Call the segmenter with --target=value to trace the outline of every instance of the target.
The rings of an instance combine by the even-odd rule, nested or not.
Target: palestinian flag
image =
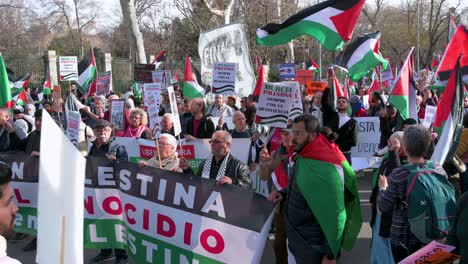
[[[22,92],[27,86],[29,82],[32,75],[31,73],[27,73],[23,75],[14,80],[12,80],[10,79],[11,90],[12,96],[15,96]]]
[[[134,83],[133,88],[133,92],[134,96],[140,99],[142,98],[142,84],[136,83]]]
[[[271,23],[261,28],[257,29],[257,42],[259,45],[270,46],[284,44],[296,37],[302,35],[308,35],[314,37],[322,44],[324,48],[330,51],[335,51],[341,48],[347,42],[351,39],[353,32],[362,10],[365,0],[328,0],[313,6],[309,7],[290,17],[280,24]]]
[[[448,41],[449,43],[455,33],[457,27],[451,12],[449,13],[448,28]]]
[[[380,42],[380,32],[378,31],[373,33],[365,34],[361,36],[348,45],[344,51],[339,54],[335,61],[336,65],[347,70],[349,78],[356,82],[363,78],[367,74],[380,65],[383,65],[384,70],[386,70],[388,66],[388,62],[384,59],[379,50]]]
[[[45,74],[43,83],[42,87],[43,91],[43,95],[50,95],[51,93],[52,86],[51,85],[50,74],[49,69],[47,69]]]
[[[434,71],[436,70],[440,62],[440,56],[441,55],[437,54],[435,56],[434,54],[431,64],[431,70]]]
[[[463,54],[460,61],[460,67],[462,75],[462,79],[466,82],[468,82],[468,31],[463,25],[459,25],[457,29],[451,40],[448,44],[446,48],[443,56],[440,62],[439,66],[435,75],[438,77],[439,81],[435,86],[438,88],[445,86],[450,76],[453,69],[453,65],[455,65],[460,54]]]
[[[296,178],[297,184],[308,205],[317,219],[324,233],[328,243],[335,257],[340,249],[351,250],[358,235],[362,224],[362,220],[356,175],[337,145],[329,142],[323,135],[319,134],[314,140],[304,147],[296,159]]]
[[[92,47],[90,51],[79,63],[78,66],[79,77],[77,82],[81,89],[83,93],[88,94],[94,79],[96,79],[97,73],[96,63],[93,50]]]
[[[375,92],[379,92],[380,95],[381,87],[378,81],[374,79],[371,86],[368,91],[369,96],[368,97],[368,101],[370,106],[373,96],[371,95]]]
[[[191,99],[196,98],[204,98],[205,94],[205,88],[200,85],[202,83],[200,73],[196,70],[191,61],[189,56],[187,55],[186,57],[184,77],[183,91],[183,95],[186,97]]]
[[[405,62],[404,63],[393,84],[389,97],[388,102],[394,106],[398,111],[404,120],[410,118],[418,120],[416,105],[416,87],[415,83],[413,79],[413,59],[412,54],[414,46],[410,51]]]
[[[254,101],[257,103],[261,92],[261,90],[265,81],[264,66],[262,65],[260,65],[259,69],[258,76],[254,91],[253,90]]]
[[[11,88],[9,80],[8,75],[3,58],[3,57],[0,52],[0,107],[5,107],[12,108],[13,104],[11,92]]]
[[[161,64],[166,61],[166,51],[164,50],[162,50],[155,58],[151,64],[154,64],[155,65],[155,69],[158,69],[160,65]]]
[[[461,132],[463,128],[462,121],[463,123],[463,103],[464,91],[460,69],[460,59],[458,59],[455,67],[451,74],[450,79],[449,79],[445,90],[438,105],[433,125],[439,136],[439,140],[436,145],[431,160],[442,165],[447,161],[452,159],[458,144]]]
[[[14,100],[16,105],[23,106],[26,104],[30,103],[29,102],[27,93],[24,90],[17,95],[13,97],[13,101]]]
[[[320,66],[310,57],[309,57],[307,62],[306,64],[306,68],[307,70],[311,70],[315,72],[319,72],[320,70]]]

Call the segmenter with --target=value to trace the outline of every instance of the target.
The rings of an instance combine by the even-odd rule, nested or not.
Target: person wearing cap
[[[159,146],[159,151],[155,151],[155,155],[150,160],[146,161],[139,161],[138,164],[141,167],[145,166],[149,166],[166,170],[183,173],[183,170],[179,166],[180,161],[178,157],[177,148],[177,142],[176,138],[172,135],[163,132],[157,140],[157,146]]]
[[[206,113],[207,116],[220,117],[225,117],[227,116],[232,117],[235,111],[235,110],[231,108],[231,107],[225,104],[225,100],[223,95],[221,94],[216,94],[214,98],[214,104],[211,105],[208,109]]]
[[[267,147],[263,148],[260,153],[260,166],[259,175],[262,180],[269,181],[272,179],[272,175],[274,172],[275,178],[273,181],[272,191],[278,191],[286,187],[288,182],[288,178],[287,174],[288,168],[287,155],[292,145],[292,136],[291,131],[292,125],[288,125],[287,128],[281,129],[280,134],[282,142],[280,147],[270,153],[269,152]],[[276,263],[287,263],[288,257],[286,245],[286,236],[285,225],[283,216],[284,208],[284,201],[282,200],[277,208],[274,221],[275,225],[275,233],[274,250],[276,259]]]
[[[229,95],[227,98],[227,105],[236,111],[238,111],[239,110],[237,106],[236,105],[236,97],[233,95]]]
[[[124,146],[120,146],[116,144],[110,144],[113,142],[114,138],[111,137],[112,133],[111,123],[104,119],[100,119],[94,124],[93,131],[96,137],[96,139],[93,143],[88,154],[88,157],[104,157],[111,161],[128,161],[128,155],[126,150]],[[89,263],[101,263],[116,258],[116,263],[126,263],[128,256],[125,250],[121,249],[114,249],[115,253],[115,257],[113,254],[112,249],[101,249],[100,253],[96,256],[91,259]]]
[[[346,158],[349,164],[352,165],[351,152],[351,148],[357,145],[358,135],[358,129],[356,120],[348,116],[348,109],[349,105],[346,97],[338,97],[336,101],[336,109],[333,107],[335,98],[330,90],[334,88],[334,76],[330,76],[328,80],[328,87],[324,90],[321,103],[323,111],[323,127],[327,127],[331,128],[333,132],[337,133],[338,137],[335,142]]]
[[[15,195],[13,190],[10,185],[12,177],[12,171],[10,167],[4,163],[0,161],[0,263],[9,264],[22,264],[19,261],[14,259],[7,256],[7,245],[6,238],[10,238],[13,233],[15,215],[18,211],[18,207],[13,199]]]

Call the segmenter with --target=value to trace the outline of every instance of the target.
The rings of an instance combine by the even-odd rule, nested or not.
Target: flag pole
[[[417,71],[419,74],[420,66],[420,2],[421,1],[417,0],[417,44],[416,42],[417,48]]]
[[[319,81],[323,80],[322,79],[322,45],[319,41]]]

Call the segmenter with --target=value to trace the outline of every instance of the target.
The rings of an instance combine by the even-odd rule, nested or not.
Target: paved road
[[[371,175],[366,175],[368,176],[358,177],[358,183],[364,223],[356,243],[353,250],[349,252],[343,252],[341,257],[338,263],[343,264],[353,264],[358,263],[362,264],[369,263],[370,255],[370,250],[371,230],[369,225],[370,217],[370,207],[369,203]],[[8,245],[8,254],[13,257],[19,260],[24,264],[30,264],[34,263],[35,256],[35,252],[23,252],[22,249],[29,241],[24,241],[24,242]],[[268,241],[265,247],[264,253],[261,264],[270,264],[274,263],[273,241]],[[99,250],[89,250],[85,250],[85,255],[84,257],[85,261],[96,255]]]

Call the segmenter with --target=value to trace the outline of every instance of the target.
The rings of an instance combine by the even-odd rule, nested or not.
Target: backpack
[[[408,164],[403,166],[410,172],[408,179],[406,196],[408,208],[408,219],[410,231],[423,243],[428,243],[434,240],[438,240],[446,237],[455,217],[456,207],[455,190],[448,180],[447,176],[436,171],[433,161],[427,161],[427,163],[421,168],[413,164]]]

